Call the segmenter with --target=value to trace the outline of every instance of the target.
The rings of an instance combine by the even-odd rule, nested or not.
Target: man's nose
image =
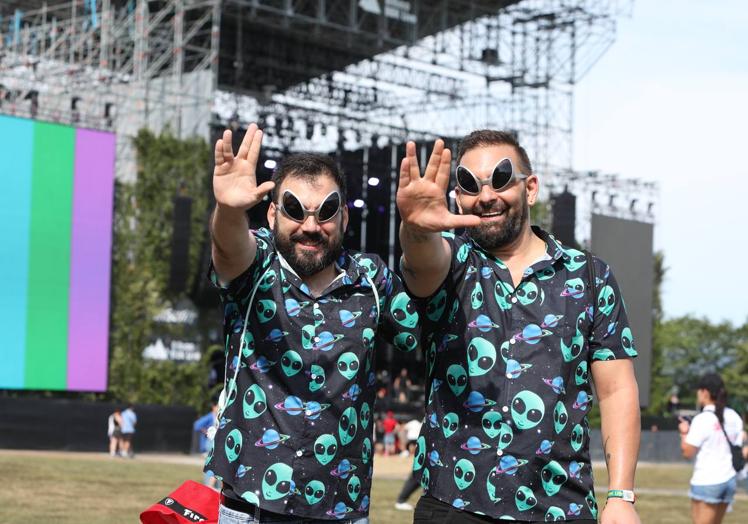
[[[301,225],[302,231],[307,232],[318,232],[321,228],[314,215],[308,215],[304,221]]]
[[[493,189],[490,183],[482,185],[478,196],[481,204],[487,207],[494,202],[497,198],[497,194]]]

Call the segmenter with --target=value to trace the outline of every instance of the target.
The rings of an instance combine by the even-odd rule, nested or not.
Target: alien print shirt
[[[589,438],[587,415],[592,404],[590,369],[591,362],[636,356],[619,288],[608,266],[599,259],[588,260],[583,252],[565,247],[537,227],[532,230],[547,243],[546,256],[528,268],[516,288],[506,266],[466,236],[443,235],[452,247],[451,269],[444,283],[425,303],[423,334],[427,354],[428,394],[425,423],[418,441],[414,469],[422,474],[421,483],[430,496],[470,512],[530,522],[597,518],[588,446]],[[587,264],[593,263],[595,278],[591,289]]]
[[[315,298],[304,283],[275,251],[272,234],[266,228],[254,232],[258,250],[254,262],[244,273],[225,286],[221,286],[212,266],[209,278],[219,287],[224,311],[224,331],[227,361],[227,400],[205,468],[227,483],[237,496],[268,511],[329,520],[360,518],[368,514],[372,473],[372,414],[375,380],[373,365],[375,337],[381,337],[406,352],[416,348],[419,317],[413,302],[408,297],[398,276],[391,272],[376,255],[344,252],[336,263],[340,273],[320,296]],[[247,327],[244,322],[249,307]]]

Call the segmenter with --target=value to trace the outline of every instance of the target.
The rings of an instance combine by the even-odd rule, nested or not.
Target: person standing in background
[[[121,413],[119,409],[116,409],[108,418],[108,424],[109,450],[110,456],[115,457],[121,447],[122,443],[121,441],[122,435],[121,431],[122,421]]]
[[[121,455],[124,457],[134,458],[133,445],[132,443],[136,429],[137,421],[137,417],[132,404],[128,404],[128,408],[121,412],[121,418],[122,422],[121,426],[122,438]]]
[[[193,425],[193,430],[199,433],[199,450],[206,459],[213,447],[213,439],[209,435],[209,428],[215,426],[217,421],[218,405],[215,401],[211,403],[211,410],[201,417],[197,419]],[[217,489],[218,481],[211,471],[204,471],[203,484],[212,488]]]
[[[690,483],[691,512],[693,524],[720,524],[728,507],[733,501],[737,485],[736,472],[733,468],[730,444],[740,445],[742,441],[743,422],[740,416],[733,409],[726,407],[727,390],[721,377],[715,373],[707,373],[700,378],[697,387],[697,402],[702,411],[690,421],[682,418],[679,425],[682,453],[684,457],[690,459],[695,457],[694,468]]]

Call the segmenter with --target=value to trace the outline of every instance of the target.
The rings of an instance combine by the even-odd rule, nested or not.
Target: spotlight
[[[451,190],[448,195],[450,199],[456,199],[456,194],[455,190]]]
[[[380,182],[380,179],[376,177],[372,177],[368,178],[368,185],[373,186],[378,186]]]
[[[276,168],[277,163],[275,160],[271,159],[267,159],[264,163],[264,167],[271,170]]]
[[[353,205],[355,208],[359,208],[359,209],[364,207],[364,201],[361,199],[356,199],[355,201],[354,199]]]

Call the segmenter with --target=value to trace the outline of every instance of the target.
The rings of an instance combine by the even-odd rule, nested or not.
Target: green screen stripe
[[[25,386],[29,389],[66,389],[67,343],[72,201],[75,142],[75,131],[72,127],[36,122],[34,128],[33,173],[31,193],[31,218],[29,244],[29,282],[28,287]]]

